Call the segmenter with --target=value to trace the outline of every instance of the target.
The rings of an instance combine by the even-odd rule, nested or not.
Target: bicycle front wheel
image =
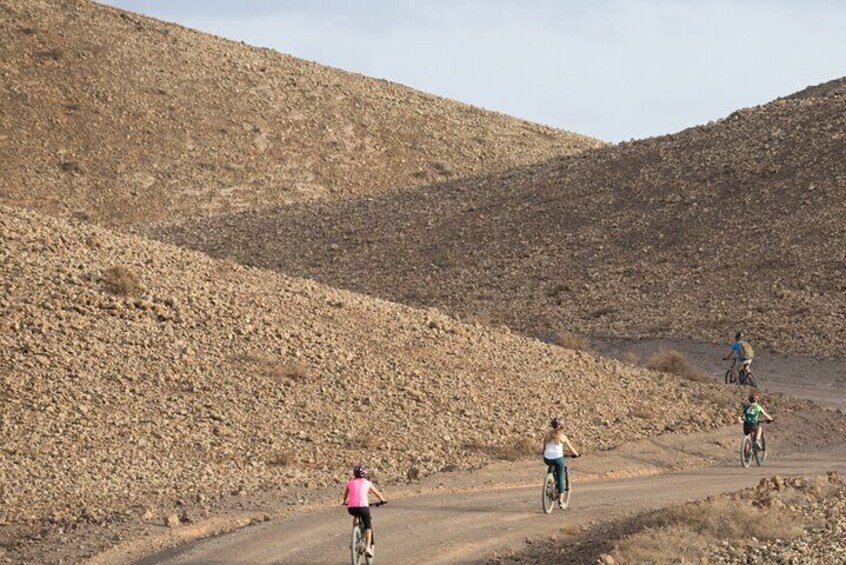
[[[734,379],[732,370],[728,370],[725,374],[725,382],[726,384],[730,384],[734,383]]]
[[[759,388],[758,383],[756,379],[751,371],[747,371],[746,374],[746,384],[750,386],[755,388]]]
[[[542,511],[547,514],[551,513],[554,507],[556,499],[556,493],[554,473],[548,472],[546,475],[543,485],[542,492]]]
[[[565,490],[563,499],[564,503],[564,509],[568,508],[572,491],[569,471],[565,466],[564,485],[566,490]]]
[[[365,551],[364,543],[365,543],[362,531],[358,525],[354,525],[352,529],[350,547],[351,561],[352,565],[361,565]]]
[[[740,454],[741,463],[744,468],[748,468],[751,464],[753,445],[753,440],[751,435],[744,435],[741,443]]]
[[[766,448],[766,441],[764,436],[762,433],[761,442],[761,449],[755,449],[754,453],[755,457],[756,463],[759,466],[763,465],[766,460],[767,453]]]

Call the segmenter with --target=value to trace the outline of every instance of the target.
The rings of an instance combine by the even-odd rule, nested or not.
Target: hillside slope
[[[781,101],[736,112],[721,121],[667,136],[628,143],[483,178],[475,178],[378,198],[229,215],[159,231],[157,237],[218,255],[409,304],[436,307],[463,318],[489,320],[544,338],[563,330],[606,336],[668,336],[727,341],[742,326],[756,343],[791,352],[846,356],[846,97],[813,98]]]
[[[464,470],[503,457],[533,456],[537,438],[551,414],[564,414],[575,441],[588,452],[672,430],[680,432],[712,428],[732,421],[741,390],[697,383],[548,345],[498,329],[460,324],[434,310],[416,310],[304,281],[215,260],[201,254],[0,205],[0,477],[0,506],[7,525],[61,524],[79,519],[95,522],[140,514],[145,507],[202,496],[212,499],[239,491],[339,484],[355,461],[366,461],[382,479],[401,480],[413,466],[423,477],[448,465]],[[810,406],[809,402],[769,400],[783,413]],[[685,402],[685,411],[665,410],[668,403]]]
[[[541,126],[430,95],[397,85],[304,61],[266,49],[258,49],[83,0],[0,0],[0,96],[0,160],[4,165],[0,186],[0,202],[26,205],[56,214],[73,215],[106,224],[124,224],[317,199],[332,199],[430,183],[442,179],[490,172],[602,145],[597,140]]]

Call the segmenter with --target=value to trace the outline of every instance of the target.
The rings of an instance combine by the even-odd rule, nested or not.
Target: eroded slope
[[[499,170],[601,145],[598,141],[418,92],[406,87],[326,67],[269,50],[255,48],[83,0],[0,0],[0,127],[0,160],[4,165],[0,185],[0,203],[17,204],[112,225],[195,216],[201,214],[309,200],[347,197]]]
[[[723,120],[672,135],[625,144],[505,173],[374,198],[231,215],[159,230],[156,237],[218,255],[417,306],[436,306],[461,318],[493,321],[545,339],[565,329],[593,335],[690,337],[727,341],[740,326],[748,329],[753,342],[786,351],[841,357],[846,353],[846,97],[783,100],[736,112]]]

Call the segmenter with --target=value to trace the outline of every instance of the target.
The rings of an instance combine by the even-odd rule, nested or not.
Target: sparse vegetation
[[[587,338],[569,331],[562,331],[555,335],[554,344],[564,348],[583,351],[589,351],[591,347],[590,340]]]
[[[496,458],[510,461],[514,461],[526,458],[537,454],[538,448],[538,443],[529,438],[519,438],[504,443],[498,446],[492,447],[492,452]]]
[[[627,351],[623,357],[623,362],[630,365],[634,366],[638,366],[640,362],[640,356],[636,353],[631,351]]]
[[[795,514],[783,508],[772,507],[765,510],[744,501],[726,497],[721,497],[675,507],[649,515],[644,520],[643,529],[621,540],[611,555],[619,565],[649,563],[660,564],[683,563],[697,563],[710,546],[721,541],[737,540],[743,542],[753,540],[768,540],[792,538],[802,534],[803,529]]]
[[[126,297],[139,296],[143,291],[143,287],[140,278],[126,266],[117,265],[104,272],[103,277],[103,283],[107,291],[118,296]]]
[[[644,367],[651,370],[673,374],[689,380],[700,382],[709,382],[712,380],[700,369],[692,365],[684,354],[674,349],[662,349],[655,353],[645,362]]]

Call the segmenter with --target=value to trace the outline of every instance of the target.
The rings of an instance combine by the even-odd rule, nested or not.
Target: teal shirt
[[[758,403],[754,403],[750,404],[744,404],[743,411],[744,422],[751,424],[756,424],[759,422],[761,413],[763,409]]]

